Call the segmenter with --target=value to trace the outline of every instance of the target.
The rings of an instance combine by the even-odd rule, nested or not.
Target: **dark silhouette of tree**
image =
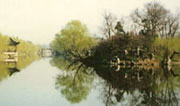
[[[174,37],[179,28],[179,15],[174,15],[160,4],[161,3],[155,2],[150,2],[145,5],[145,8],[141,9],[143,10],[136,9],[131,15],[131,17],[134,23],[138,25],[139,25],[140,29],[140,34],[147,36],[149,36],[156,37],[157,35],[161,37]]]
[[[119,35],[121,35],[125,34],[125,32],[123,28],[123,26],[122,26],[120,21],[118,21],[115,27],[115,28],[117,31],[115,32]]]

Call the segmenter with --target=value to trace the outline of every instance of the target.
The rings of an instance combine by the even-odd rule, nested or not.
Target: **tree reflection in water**
[[[58,75],[56,82],[56,88],[59,89],[66,99],[72,103],[78,103],[86,99],[92,87],[92,83],[94,79],[94,71],[100,77],[104,80],[101,84],[103,86],[101,94],[101,98],[105,105],[106,106],[115,106],[119,104],[123,104],[131,106],[179,106],[179,93],[178,93],[180,86],[179,82],[180,80],[179,73],[178,71],[179,67],[174,67],[172,68],[165,65],[161,68],[157,67],[140,67],[136,66],[132,67],[124,67],[117,70],[117,66],[103,65],[99,64],[97,65],[93,64],[89,65],[86,62],[86,65],[78,61],[70,62],[66,60],[61,57],[52,59],[51,64],[57,67],[63,71]]]
[[[102,93],[103,97],[102,96],[105,106],[110,106],[117,105],[119,101],[120,103],[126,101],[131,106],[143,106],[141,105],[150,106],[178,106],[178,99],[179,101],[178,93],[177,91],[180,86],[178,82],[180,79],[179,77],[174,77],[178,75],[177,72],[171,69],[169,71],[167,67],[163,67],[163,69],[157,68],[159,69],[148,69],[148,70],[144,68],[141,69],[137,67],[128,68],[124,68],[118,71],[113,71],[117,69],[115,67],[111,67],[95,66],[94,69],[98,75],[104,79],[104,88]]]
[[[51,64],[63,70],[63,72],[57,76],[56,84],[56,88],[59,89],[66,99],[72,103],[78,103],[86,99],[92,87],[92,83],[94,79],[94,71],[100,77],[104,80],[102,84],[103,86],[101,94],[101,98],[106,106],[115,106],[121,103],[132,106],[178,106],[179,104],[178,99],[179,101],[178,91],[180,87],[179,80],[180,82],[178,67],[175,67],[175,71],[170,67],[164,66],[161,68],[136,67],[122,68],[118,71],[116,66],[99,65],[101,64],[96,65],[92,65],[89,67],[77,61],[73,62],[66,61],[61,57],[52,59]]]
[[[56,83],[56,88],[64,95],[66,99],[72,103],[77,103],[81,102],[81,101],[86,99],[91,89],[93,80],[94,80],[94,73],[92,69],[87,67],[83,64],[77,61],[75,62],[73,62],[73,64],[68,61],[65,60],[61,57],[57,58],[54,58],[51,62],[52,65],[56,66],[63,71],[62,73],[57,76]]]
[[[18,58],[18,62],[14,62],[6,63],[2,61],[0,61],[0,82],[1,82],[5,79],[14,75],[19,72],[23,69],[30,65],[32,63],[36,60],[40,58],[37,56],[26,56],[24,57],[20,57]]]

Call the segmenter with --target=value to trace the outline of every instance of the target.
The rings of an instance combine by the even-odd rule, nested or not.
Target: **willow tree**
[[[86,26],[79,21],[75,20],[66,24],[64,28],[57,34],[56,35],[55,39],[53,40],[51,44],[51,48],[55,50],[57,55],[57,57],[53,58],[51,62],[52,65],[57,67],[61,69],[62,73],[66,73],[58,76],[56,82],[56,86],[61,92],[66,98],[66,99],[72,103],[78,103],[87,98],[88,95],[91,89],[92,84],[93,80],[93,74],[91,74],[91,70],[86,68],[79,60],[83,60],[90,55],[91,55],[90,49],[92,49],[92,47],[96,45],[96,41],[91,37]]]
[[[58,54],[62,55],[60,56],[68,57],[81,59],[87,55],[89,55],[89,54],[88,50],[94,46],[96,44],[94,39],[91,36],[90,38],[90,33],[88,31],[87,27],[79,21],[78,20],[74,20],[66,24],[66,26],[60,31],[61,32],[57,34],[53,42],[52,40],[51,46],[57,53]]]

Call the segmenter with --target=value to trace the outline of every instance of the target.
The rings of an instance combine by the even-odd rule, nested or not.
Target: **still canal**
[[[176,67],[174,68],[173,72],[166,70],[161,69],[151,70],[131,68],[128,69],[122,69],[118,71],[110,72],[108,67],[98,67],[82,69],[78,71],[66,70],[61,70],[54,64],[58,61],[53,62],[51,58],[47,58],[45,59],[40,59],[33,62],[26,67],[18,71],[17,70],[18,67],[16,67],[16,72],[12,72],[12,68],[8,68],[9,70],[1,68],[0,81],[0,106],[64,106],[126,106],[178,106],[180,101],[180,78],[179,76],[180,72],[180,68]],[[83,70],[89,70],[86,72],[91,72],[91,74],[87,73],[85,74]],[[77,67],[73,69],[74,70],[79,69]],[[129,73],[123,73],[125,70]],[[13,65],[7,64],[8,67]],[[135,71],[136,73],[131,72]],[[116,68],[113,69],[116,70]]]

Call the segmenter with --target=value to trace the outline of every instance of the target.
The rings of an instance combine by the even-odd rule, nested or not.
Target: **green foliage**
[[[71,65],[71,62],[66,59],[62,56],[56,56],[58,57],[53,57],[51,61],[50,60],[51,65],[56,67],[61,70],[69,72],[70,71],[71,71],[73,70],[68,67]]]
[[[25,41],[21,40],[18,40],[21,42],[19,46],[18,44],[18,51],[20,56],[25,56],[23,57],[30,56],[37,56],[40,49],[40,47],[30,42]]]
[[[84,99],[86,99],[86,98],[90,91],[92,84],[93,80],[93,76],[94,75],[90,74],[89,75],[90,69],[85,69],[87,68],[76,60],[78,60],[82,59],[90,55],[90,54],[89,50],[96,45],[96,40],[91,37],[86,26],[81,23],[80,21],[75,20],[66,24],[66,26],[62,29],[60,33],[56,34],[56,36],[54,40],[51,44],[51,48],[55,50],[58,55],[51,60],[52,65],[57,67],[62,70],[64,74],[60,75],[57,78],[56,85],[59,89],[60,87],[61,92],[66,98],[66,99],[72,103],[78,103]]]
[[[92,69],[86,67],[80,63],[78,62],[73,64],[65,59],[61,56],[54,58],[51,60],[51,64],[54,66],[55,66],[60,69],[62,74],[59,75],[56,80],[56,85],[57,87],[60,91],[65,97],[66,99],[72,103],[78,103],[85,99],[88,95],[91,89],[92,84],[94,77],[94,75],[89,73]]]
[[[8,46],[9,40],[8,36],[3,36],[1,33],[0,36],[0,52],[2,52],[6,50]]]
[[[78,77],[74,77],[73,75],[60,76],[57,78],[56,85],[57,86],[61,87],[61,92],[66,98],[66,99],[72,103],[78,103],[83,100],[87,97],[91,89],[92,79],[91,77],[81,72],[79,72],[77,76]]]
[[[100,42],[94,49],[93,54],[90,58],[93,62],[98,63],[108,63],[108,65],[110,61],[115,59],[116,56],[123,60],[135,60],[146,57],[147,55],[146,51],[148,50],[147,46],[144,46],[146,42],[144,42],[144,38],[143,36],[125,35],[121,35],[117,34],[108,39],[106,39]],[[142,52],[146,52],[143,55],[145,56],[137,56],[137,47],[147,48]],[[128,52],[126,55],[125,50],[129,51]]]
[[[7,65],[0,63],[0,83],[2,81],[9,76],[8,67]]]
[[[75,20],[70,22],[63,28],[60,33],[56,34],[56,37],[54,41],[52,41],[51,46],[52,48],[60,54],[69,57],[67,56],[80,57],[84,57],[85,55],[84,53],[91,48],[96,45],[96,44],[95,40],[91,37],[88,31],[88,30],[85,25],[84,25],[79,21]]]
[[[6,36],[2,36],[4,35],[0,34],[0,61],[2,61],[4,57],[2,54],[2,52],[7,50],[8,46],[8,37]]]
[[[9,77],[11,72],[9,71],[12,71],[8,68],[16,68],[20,70],[20,71],[31,64],[31,63],[39,58],[35,57],[29,56],[31,57],[27,57],[23,58],[22,57],[18,58],[18,63],[17,64],[13,63],[5,64],[7,63],[1,62],[0,63],[0,82]]]
[[[12,63],[6,64],[2,61],[8,58],[3,52],[10,51],[14,51],[15,49],[16,48],[9,45],[10,40],[9,42],[9,37],[4,35],[0,34],[0,82],[4,79],[11,75],[10,73],[11,73],[9,69],[10,68],[16,68],[20,70],[26,67],[32,63],[34,61],[38,59],[39,59],[38,53],[39,51],[39,46],[38,46],[27,41],[24,41],[17,38],[12,38],[15,39],[17,41],[21,42],[20,43],[18,46],[17,50],[18,52],[18,61],[15,65],[15,63]]]
[[[12,71],[8,68],[16,68],[20,70],[20,71],[28,66],[34,61],[38,59],[40,59],[36,56],[27,56],[29,57],[25,56],[27,57],[20,57],[19,56],[18,61],[15,65],[15,63],[11,63],[7,64],[1,61],[0,62],[0,82],[9,77],[11,72],[9,71]]]
[[[154,45],[159,46],[164,46],[168,48],[169,48],[170,51],[180,51],[180,37],[176,37],[174,38],[160,39],[157,38],[155,41]]]
[[[180,37],[173,37],[175,38],[171,38],[163,39],[157,38],[154,42],[152,46],[152,50],[153,48],[155,52],[157,57],[160,59],[163,58],[163,57],[166,51],[167,53],[168,51],[169,56],[170,55],[175,51],[180,52]]]
[[[18,58],[28,58],[29,56],[34,57],[36,57],[37,59],[39,50],[40,49],[39,46],[36,45],[28,41],[26,41],[16,38],[12,38],[15,39],[17,41],[21,42],[20,43],[17,47],[18,54]],[[9,45],[10,39],[9,41],[9,37],[4,35],[0,34],[0,61],[3,61],[7,56],[3,54],[3,52],[10,51],[14,51],[15,49],[15,47]]]

